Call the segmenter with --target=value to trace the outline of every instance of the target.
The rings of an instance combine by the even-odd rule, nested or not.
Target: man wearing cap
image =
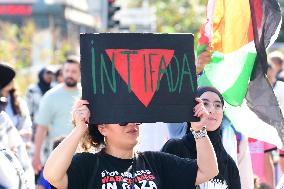
[[[79,58],[73,56],[68,58],[63,67],[63,74],[64,82],[63,84],[59,84],[47,92],[43,97],[40,103],[38,113],[35,118],[35,122],[37,126],[35,137],[35,148],[33,160],[33,166],[36,174],[42,169],[42,165],[41,156],[42,146],[45,141],[47,135],[47,141],[52,145],[53,140],[60,136],[64,135],[68,135],[71,131],[73,127],[71,121],[71,112],[73,105],[74,101],[81,96],[81,88],[78,84],[80,77],[80,69]],[[49,152],[44,155],[48,156]],[[48,148],[51,150],[51,147]]]

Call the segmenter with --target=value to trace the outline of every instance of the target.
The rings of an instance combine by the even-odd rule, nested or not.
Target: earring
[[[105,146],[107,144],[106,137],[105,136],[103,138]]]

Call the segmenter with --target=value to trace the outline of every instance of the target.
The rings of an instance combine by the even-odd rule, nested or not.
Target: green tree
[[[18,41],[17,36],[19,28],[15,25],[13,25],[6,23],[0,22],[0,37],[1,35],[0,42],[0,60],[6,62],[15,62],[14,55],[12,52],[15,52],[15,45]]]
[[[151,6],[154,6],[156,10],[157,20],[157,28],[158,32],[166,32],[171,33],[175,32],[188,33],[186,32],[192,33],[196,33],[199,29],[200,25],[205,22],[205,3],[201,0],[190,1],[186,0],[169,0],[159,1],[151,0],[150,2]]]
[[[74,46],[69,42],[71,41],[69,41],[65,39],[66,40],[62,40],[58,46],[54,48],[54,53],[53,58],[51,64],[60,64],[64,63],[64,60],[65,62],[67,56],[71,54],[76,54],[75,49],[74,51]]]
[[[152,7],[156,10],[157,24],[157,32],[168,33],[194,33],[198,32],[200,25],[205,22],[205,17],[206,17],[205,13],[207,0],[162,0],[149,0],[150,7]],[[124,2],[128,4],[128,7],[141,7],[143,4],[143,0],[137,0],[133,1],[125,0]]]
[[[32,51],[34,34],[37,30],[35,25],[33,21],[29,20],[24,24],[20,26],[18,25],[6,22],[0,22],[0,60],[6,62],[13,65],[16,69],[27,68],[32,66]],[[61,36],[59,31],[53,31],[53,35],[55,42],[52,51],[52,62],[49,64],[58,64],[63,62],[68,54],[72,54],[76,53],[74,49],[75,44],[71,44],[71,42]]]
[[[33,34],[35,31],[35,27],[33,22],[31,21],[27,21],[27,23],[21,27],[15,24],[8,23],[2,22],[0,24],[0,34],[1,38],[0,43],[0,60],[12,64],[17,69],[18,69],[31,66],[31,58],[32,42],[31,44]]]
[[[34,70],[30,69],[32,65],[32,51],[33,47],[34,35],[37,30],[35,25],[32,20],[28,20],[22,25],[17,25],[12,23],[4,22],[0,22],[0,61],[5,62],[9,64],[16,69],[17,74],[16,81],[22,93],[25,93],[27,86],[31,83],[37,78],[37,74],[34,74]],[[75,53],[74,48],[75,45],[61,36],[59,31],[55,30],[49,32],[54,32],[53,36],[55,40],[51,56],[51,60],[50,64],[59,64],[64,62],[67,55],[71,53]]]

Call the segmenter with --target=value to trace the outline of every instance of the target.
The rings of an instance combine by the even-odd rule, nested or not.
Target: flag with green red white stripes
[[[279,31],[281,23],[281,13],[279,4],[277,0],[209,0],[207,8],[207,22],[201,28],[198,50],[199,54],[209,43],[213,50],[210,64],[206,65],[203,72],[198,80],[198,86],[213,86],[221,92],[226,102],[225,115],[230,119],[236,130],[250,137],[274,144],[280,147],[284,142],[284,131],[280,128],[284,128],[284,120],[276,98],[271,87],[266,78],[267,64],[266,48],[275,41]]]

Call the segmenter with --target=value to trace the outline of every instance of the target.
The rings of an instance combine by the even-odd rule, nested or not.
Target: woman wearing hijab
[[[197,94],[203,101],[205,107],[209,113],[209,115],[207,118],[207,127],[208,135],[213,145],[217,158],[218,166],[219,170],[219,174],[212,179],[205,183],[199,185],[197,188],[204,189],[241,189],[239,173],[238,169],[235,163],[231,157],[227,153],[224,148],[221,140],[221,136],[220,127],[223,117],[223,111],[224,101],[222,96],[218,90],[212,87],[201,87],[197,89]],[[162,149],[162,151],[184,158],[196,159],[199,155],[196,153],[195,140],[193,134],[189,132],[181,139],[172,139],[167,142]]]
[[[38,74],[38,83],[30,85],[28,88],[26,96],[26,99],[30,113],[33,122],[35,116],[38,111],[40,102],[42,98],[43,95],[50,89],[51,89],[51,84],[53,80],[53,74],[52,70],[47,67],[46,68],[42,68]]]

